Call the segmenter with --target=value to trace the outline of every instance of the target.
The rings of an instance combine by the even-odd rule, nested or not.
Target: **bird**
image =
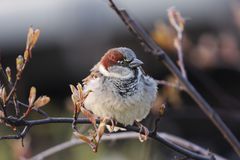
[[[84,101],[84,107],[95,115],[99,117],[107,117],[116,121],[124,125],[132,125],[136,122],[140,122],[148,115],[157,95],[157,82],[151,77],[145,74],[142,68],[143,63],[141,60],[137,59],[136,55],[132,49],[125,47],[119,47],[110,49],[105,53],[97,64],[90,70],[90,74],[83,80],[83,92],[90,92]]]

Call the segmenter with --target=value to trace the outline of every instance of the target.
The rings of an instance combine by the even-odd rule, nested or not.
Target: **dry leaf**
[[[33,33],[31,45],[32,45],[31,48],[32,49],[35,45],[40,35],[40,31],[41,30],[37,29],[33,31],[35,32]]]
[[[7,93],[5,87],[1,87],[0,90],[0,97],[2,100],[4,105],[6,103],[7,97]]]
[[[31,27],[30,26],[27,37],[26,50],[31,50],[35,45],[38,39],[40,34],[40,30],[38,29],[35,30]]]
[[[76,117],[79,112],[80,112],[83,105],[84,100],[85,98],[83,97],[86,97],[84,93],[83,92],[82,86],[79,82],[76,87],[72,85],[70,85],[70,90],[71,88],[72,93],[71,97],[74,104],[74,117],[76,118],[78,117]]]
[[[83,97],[83,91],[82,86],[79,82],[77,85],[77,89],[79,94],[79,98],[82,99],[83,99],[84,95]]]
[[[24,64],[24,60],[22,56],[20,54],[16,59],[16,68],[18,72],[21,72],[23,68]]]
[[[36,88],[35,87],[31,87],[29,95],[29,100],[28,98],[29,102],[29,106],[32,106],[36,98]]]
[[[46,105],[46,104],[50,102],[50,98],[47,96],[42,96],[38,98],[34,103],[34,108],[36,108],[36,109]]]
[[[159,109],[160,116],[163,116],[165,112],[166,108],[166,105],[164,104],[163,103]]]
[[[40,34],[40,30],[38,29],[35,30],[31,27],[30,26],[27,37],[26,48],[24,54],[24,59],[27,61],[32,57],[31,52],[32,49],[35,45],[38,39]]]
[[[88,137],[78,132],[73,132],[74,135],[78,138],[87,143],[93,150],[94,151],[96,151],[96,144]]]
[[[87,96],[91,91],[89,91],[85,93],[84,94],[82,86],[79,82],[75,88],[75,86],[70,84],[70,88],[72,93],[72,99],[75,104],[78,103],[82,105],[82,104]]]
[[[3,123],[4,122],[2,118],[4,118],[5,117],[3,111],[0,110],[0,123]]]
[[[76,119],[79,113],[82,111],[83,114],[91,121],[95,128],[96,128],[96,122],[95,117],[91,112],[84,108],[84,101],[88,95],[91,91],[89,91],[86,93],[83,92],[83,89],[81,84],[79,82],[76,87],[72,85],[70,85],[70,90],[71,88],[72,93],[71,97],[74,104],[74,118]]]
[[[50,98],[48,96],[44,96],[38,97],[38,98],[35,102],[36,96],[36,89],[35,87],[31,87],[29,98],[29,106],[26,112],[25,112],[21,118],[24,118],[28,116],[31,112],[33,108],[37,109],[47,104],[48,102],[49,104]]]
[[[29,60],[30,56],[30,52],[27,50],[25,50],[24,53],[24,60],[27,61]]]
[[[98,137],[98,142],[99,142],[105,131],[106,123],[106,119],[103,119],[100,123],[98,127],[97,133]]]
[[[73,114],[74,119],[77,119],[78,116],[81,111],[82,111],[83,115],[85,115],[92,123],[97,131],[98,134],[97,135],[96,132],[89,137],[93,138],[91,140],[86,136],[78,132],[74,132],[75,136],[76,136],[90,145],[94,152],[96,152],[98,143],[104,132],[105,127],[105,125],[103,129],[103,124],[101,124],[97,130],[95,117],[91,112],[84,108],[84,101],[87,96],[90,92],[84,93],[83,90],[82,86],[79,82],[76,87],[72,85],[70,85],[70,88],[72,93],[71,97],[74,104],[74,116]],[[73,122],[73,127],[76,131],[77,129],[76,124],[77,123]],[[98,139],[97,141],[96,137],[98,135]]]
[[[76,89],[74,85],[71,84],[69,85],[72,93],[75,93]]]
[[[84,115],[90,120],[94,127],[94,128],[98,128],[96,126],[96,117],[93,115],[95,114],[93,114],[89,111],[83,107],[82,106],[81,110],[83,114]]]
[[[30,47],[31,43],[32,39],[31,41],[33,33],[34,32],[32,27],[30,27],[28,31],[27,38],[26,46],[26,50],[28,50]]]
[[[92,143],[90,139],[86,136],[78,132],[73,132],[74,135],[78,138],[84,141],[89,144],[90,143]]]
[[[79,95],[78,90],[75,88],[76,87],[70,84],[70,88],[72,93],[72,96],[71,97],[74,104],[75,106],[76,104],[79,100]]]
[[[6,74],[9,82],[11,82],[11,71],[10,67],[7,67],[5,71],[6,71]]]

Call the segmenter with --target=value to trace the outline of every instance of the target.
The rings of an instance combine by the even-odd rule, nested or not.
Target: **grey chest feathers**
[[[127,97],[134,95],[137,92],[138,88],[138,75],[139,71],[137,70],[135,70],[134,73],[134,77],[127,79],[121,80],[123,79],[113,78],[109,78],[105,77],[105,81],[107,81],[112,82],[112,83],[116,89],[115,91],[119,93],[118,94],[124,98]]]

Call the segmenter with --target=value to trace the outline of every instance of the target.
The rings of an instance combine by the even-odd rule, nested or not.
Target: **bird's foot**
[[[143,142],[147,140],[149,133],[149,132],[148,128],[147,128],[139,122],[135,121],[135,123],[139,128],[140,129],[139,132],[139,138],[140,142]]]
[[[114,126],[118,123],[111,117],[105,117],[104,120],[105,118],[106,122],[110,122],[111,125],[106,125],[107,130],[111,133],[114,132],[116,127]]]

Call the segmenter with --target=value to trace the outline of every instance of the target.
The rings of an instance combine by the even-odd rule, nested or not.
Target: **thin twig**
[[[50,148],[41,152],[34,156],[28,159],[24,159],[27,160],[43,160],[43,159],[48,157],[52,155],[57,153],[58,152],[62,151],[68,148],[76,146],[77,145],[84,144],[86,143],[81,140],[75,138],[57,145]],[[101,142],[104,141],[110,141],[126,139],[136,139],[138,138],[138,134],[134,132],[123,132],[119,133],[116,133],[102,136]]]
[[[26,135],[30,129],[31,127],[32,126],[29,125],[25,126],[23,130],[18,134],[14,135],[1,136],[0,139],[0,140],[9,139],[23,139]]]
[[[18,85],[18,80],[16,80],[9,93],[6,99],[6,103],[7,105],[10,100],[12,96],[14,106],[15,108],[16,116],[19,116],[20,112],[19,105],[17,101],[16,91],[17,83]]]
[[[18,79],[16,79],[16,82],[15,80],[14,84],[11,89],[9,93],[8,94],[7,98],[6,99],[6,105],[10,99],[10,98],[16,90],[17,85],[18,83]]]
[[[79,139],[75,139],[75,138],[57,145],[49,148],[46,150],[45,150],[30,158],[24,160],[43,160],[43,159],[55,154],[58,152],[62,151],[71,147],[82,144],[86,144],[84,142]],[[162,133],[158,132],[159,136],[170,141],[174,142],[174,143],[194,151],[194,152],[203,154],[204,155],[209,156],[209,151],[193,143],[183,139],[166,133]],[[102,141],[112,141],[125,139],[138,139],[138,133],[132,132],[121,132],[119,133],[113,133],[108,135],[104,135],[102,138]],[[216,154],[213,154],[216,159],[217,160],[226,160],[226,159]]]
[[[181,72],[183,77],[187,79],[187,76],[183,60],[183,56],[182,45],[175,45],[177,50],[178,56],[178,62],[177,63],[180,68]],[[177,39],[177,41],[180,41],[178,43],[182,44],[182,39]]]
[[[199,93],[194,87],[187,79],[182,76],[182,74],[177,67],[169,57],[153,40],[146,32],[135,20],[130,17],[128,13],[124,10],[120,10],[115,4],[112,0],[109,0],[110,4],[110,6],[117,14],[129,29],[142,43],[141,43],[146,50],[152,55],[156,56],[161,62],[163,62],[166,67],[178,78],[181,83],[186,89],[185,88],[186,91],[198,105],[208,117],[214,124],[226,139],[232,147],[236,153],[240,156],[240,145],[237,139],[220,117],[212,108],[208,103]]]
[[[16,89],[20,79],[22,75],[26,65],[27,65],[28,61],[25,61],[22,67],[22,70],[16,74],[18,74],[18,75],[12,87],[11,88],[10,92],[9,92],[7,97],[6,99],[6,103],[7,105],[10,100],[12,96],[13,98],[13,102],[15,103],[13,103],[15,107],[16,115],[17,116],[19,116],[20,112],[19,106],[16,95]]]
[[[184,56],[182,47],[183,39],[183,34],[185,23],[185,19],[181,16],[180,12],[179,12],[173,7],[172,7],[168,9],[168,14],[169,20],[174,29],[176,30],[177,34],[176,38],[174,40],[174,45],[177,50],[178,59],[177,63],[179,67],[183,77],[187,79],[187,76],[184,64],[183,57]]]
[[[48,113],[47,113],[42,110],[38,108],[34,108],[31,110],[33,110],[40,114],[46,118],[49,117]],[[19,105],[25,108],[29,108],[29,105],[26,104],[19,101],[16,101],[20,104]]]
[[[8,91],[8,96],[7,96],[5,104],[7,105],[11,98],[12,96],[13,103],[15,108],[16,116],[19,116],[20,112],[19,105],[17,101],[17,97],[15,93],[16,89],[19,79],[16,79],[13,85],[11,84],[13,83],[9,82],[7,76],[4,71],[2,67],[2,64],[0,67],[0,75],[2,82],[6,87],[7,93]],[[24,66],[25,68],[25,65]]]

